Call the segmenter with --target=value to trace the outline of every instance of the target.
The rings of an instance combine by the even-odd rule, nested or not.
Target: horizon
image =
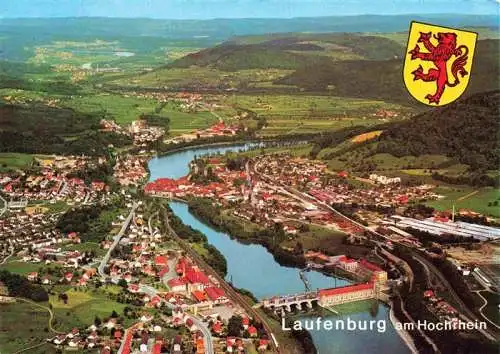
[[[135,17],[98,16],[60,16],[20,17],[2,17],[0,14],[0,20],[40,20],[63,19],[96,19],[129,20],[143,20],[166,21],[197,21],[232,20],[291,20],[304,19],[327,18],[363,17],[402,17],[406,16],[439,17],[462,16],[476,17],[496,17],[496,14],[478,14],[456,13],[451,12],[449,13],[411,13],[389,14],[362,13],[358,14],[334,15],[299,16],[289,17],[219,17],[199,19],[193,18],[160,18],[139,16]],[[497,26],[500,27],[500,22]]]
[[[66,18],[119,18],[128,19],[139,18],[157,20],[206,20],[229,19],[284,19],[330,17],[361,16],[435,15],[484,15],[499,16],[499,0],[398,0],[381,0],[374,3],[368,3],[358,0],[192,0],[88,0],[84,2],[80,0],[18,0],[4,5],[4,9],[0,13],[0,19]]]

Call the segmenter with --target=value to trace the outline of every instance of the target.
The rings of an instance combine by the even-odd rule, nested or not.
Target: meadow
[[[48,327],[49,313],[41,308],[35,306],[28,303],[20,302],[14,303],[0,304],[1,321],[0,340],[0,353],[13,353],[23,349],[42,344],[41,346],[29,350],[28,353],[39,354],[50,354],[57,352],[52,346],[45,344],[45,340],[52,335],[48,331]]]
[[[33,160],[33,155],[29,154],[15,153],[0,153],[0,172],[4,172],[12,170],[22,169],[28,167],[32,164]]]
[[[439,200],[426,202],[426,204],[438,210],[452,210],[453,204],[454,204],[457,211],[462,208],[469,209],[479,212],[485,215],[489,215],[495,217],[500,217],[500,208],[498,205],[500,202],[500,192],[498,189],[490,188],[475,188],[467,186],[442,186],[436,189],[436,193],[443,195],[445,198]],[[497,201],[497,205],[493,204]]]
[[[75,327],[87,327],[94,322],[95,315],[102,319],[110,316],[113,311],[121,314],[126,305],[114,301],[108,298],[104,291],[87,289],[81,290],[72,289],[65,292],[68,296],[67,304],[58,299],[57,295],[51,295],[48,302],[51,304],[56,316],[56,320],[55,327],[59,330],[63,331],[70,330]]]
[[[73,97],[61,100],[61,106],[68,107],[80,112],[95,114],[100,114],[107,118],[112,118],[119,124],[129,124],[133,121],[138,119],[141,114],[153,113],[158,104],[156,100],[145,99],[132,97],[125,97],[117,94],[99,93]]]

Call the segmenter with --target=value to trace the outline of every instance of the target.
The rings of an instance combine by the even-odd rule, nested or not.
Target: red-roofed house
[[[224,291],[220,288],[211,286],[213,287],[209,287],[205,288],[205,291],[209,299],[216,304],[220,304],[224,303],[228,301],[228,299],[225,295]]]
[[[198,270],[192,269],[190,269],[186,271],[185,277],[188,281],[189,282],[188,287],[188,291],[192,292],[198,290],[204,290],[205,287],[209,285],[209,280],[207,276],[202,272]]]
[[[221,322],[218,321],[214,323],[211,328],[214,333],[217,334],[221,334],[222,332],[222,326]]]
[[[156,256],[154,261],[156,266],[160,267],[165,266],[167,265],[168,257],[164,255],[158,255]]]
[[[257,331],[256,327],[252,326],[249,326],[247,330],[251,338],[252,337],[256,337],[258,335],[258,331]]]
[[[167,283],[168,287],[169,287],[170,291],[175,292],[186,292],[187,290],[186,283],[187,285],[187,280],[183,278],[179,277],[178,278],[174,278],[169,280]]]
[[[156,343],[153,345],[152,352],[154,354],[161,354],[161,343]]]
[[[194,299],[199,302],[203,302],[207,300],[206,295],[203,291],[195,290],[197,291],[193,291],[192,294]]]

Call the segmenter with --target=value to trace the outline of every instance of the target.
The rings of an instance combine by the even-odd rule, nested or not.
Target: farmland
[[[262,135],[278,135],[304,133],[318,133],[327,130],[334,130],[346,127],[360,125],[377,125],[388,120],[375,116],[376,112],[382,109],[396,112],[401,117],[406,117],[412,110],[407,107],[375,100],[349,99],[339,97],[306,95],[234,95],[226,97],[224,104],[252,111],[266,119],[268,125],[262,130]]]

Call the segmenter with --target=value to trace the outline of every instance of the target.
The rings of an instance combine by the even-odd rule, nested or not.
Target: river
[[[189,212],[187,205],[179,202],[170,202],[173,211],[185,224],[189,225],[205,234],[209,242],[217,248],[225,257],[227,261],[228,271],[227,280],[231,280],[236,287],[244,288],[250,291],[259,299],[269,296],[283,294],[295,293],[304,291],[304,284],[300,278],[298,269],[279,265],[265,248],[259,245],[245,245],[231,238],[226,234],[215,230],[202,222]],[[410,352],[390,322],[388,307],[380,303],[377,311],[370,311],[370,304],[365,302],[343,306],[340,315],[328,314],[324,315],[323,320],[329,319],[333,321],[341,319],[347,321],[347,317],[355,321],[374,320],[385,323],[385,330],[380,330],[355,331],[315,330],[309,331],[320,354],[347,353],[356,353],[360,352],[370,354],[389,352],[398,353],[406,353]],[[196,156],[246,149],[255,147],[255,143],[242,145],[196,148],[184,150],[167,155],[153,158],[149,163],[150,181],[161,177],[176,178],[184,176],[188,173],[188,164]],[[337,279],[312,270],[306,275],[313,289],[339,286],[347,284],[347,280]],[[317,315],[301,315],[300,320],[316,319]]]

